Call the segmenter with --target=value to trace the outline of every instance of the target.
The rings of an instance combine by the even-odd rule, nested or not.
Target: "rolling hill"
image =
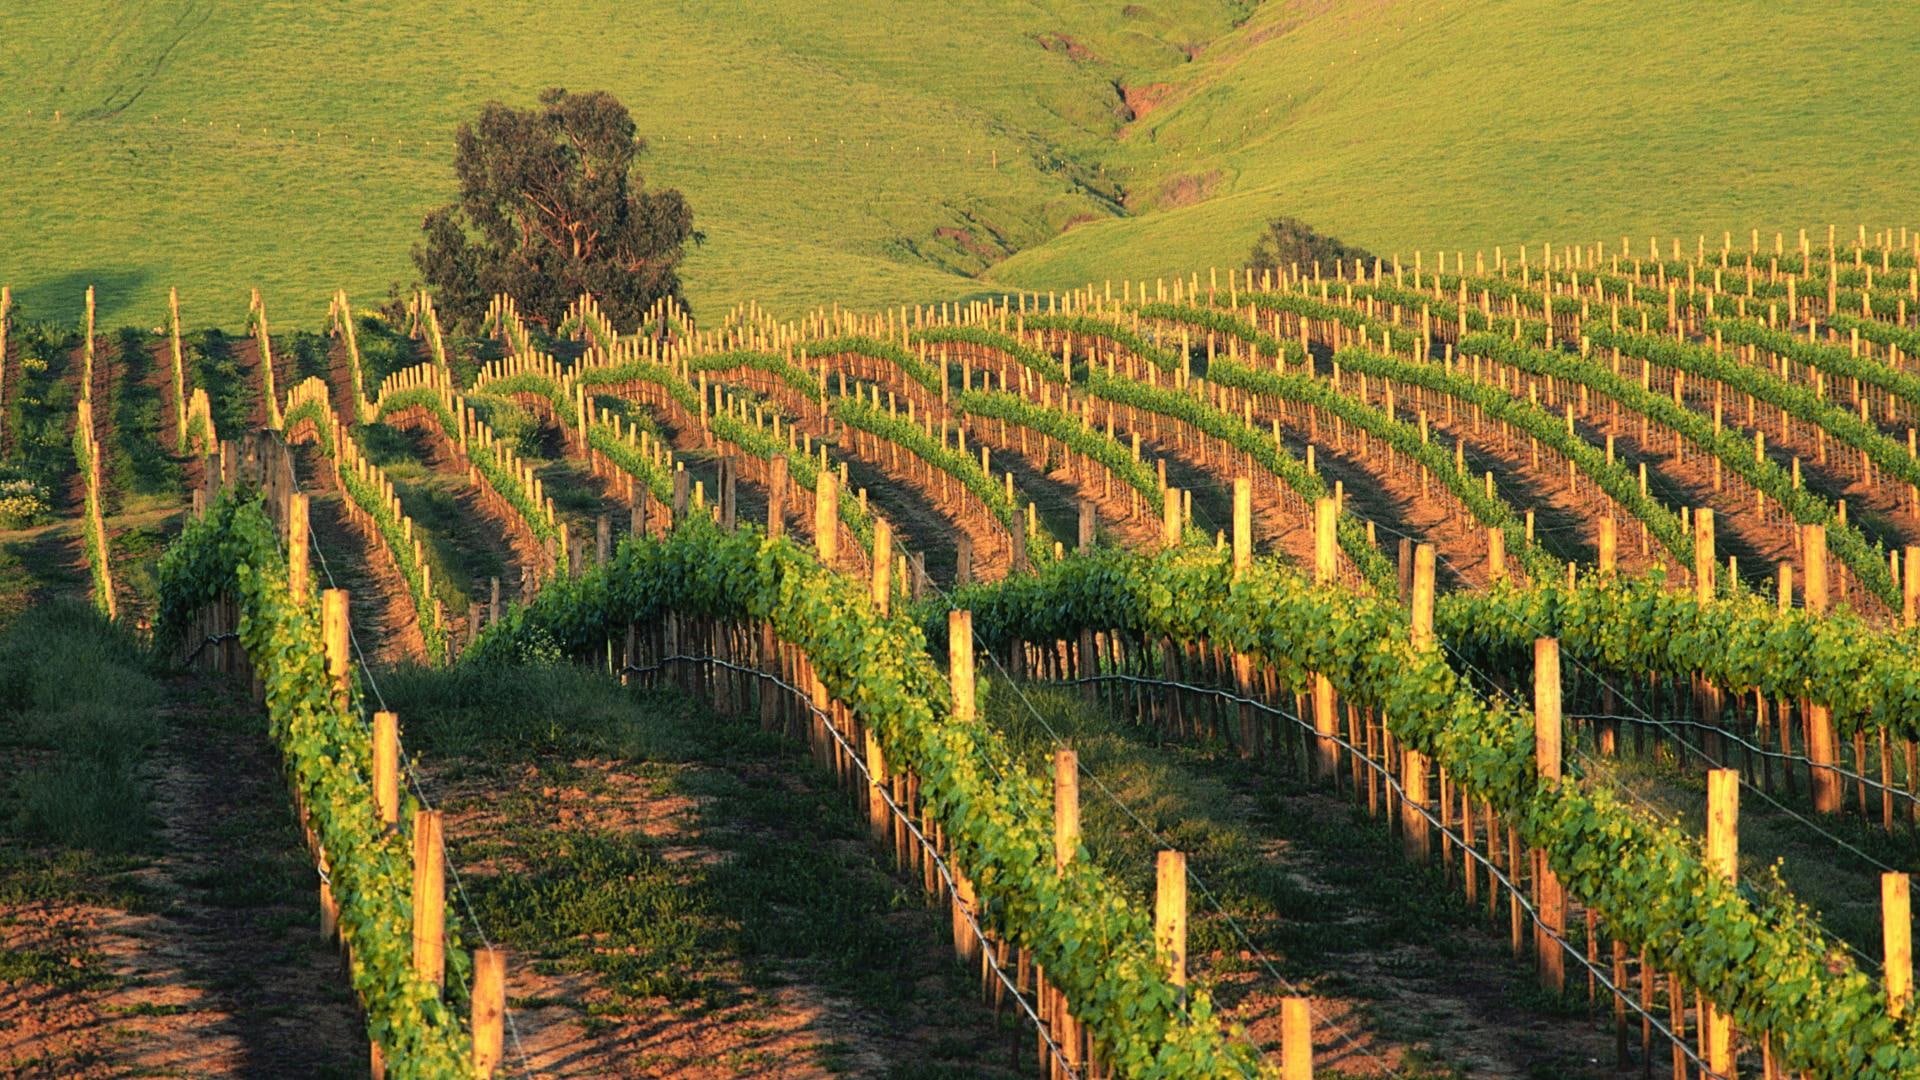
[[[157,321],[168,285],[180,286],[189,322],[239,325],[246,297],[232,282],[258,282],[283,320],[316,322],[335,286],[368,303],[413,274],[407,254],[421,214],[451,197],[450,129],[490,97],[525,104],[545,85],[610,89],[628,103],[653,149],[642,165],[649,182],[682,188],[710,239],[685,265],[690,298],[700,313],[752,298],[782,316],[830,301],[865,307],[1164,272],[1237,260],[1264,219],[1288,212],[1377,251],[1435,242],[1471,247],[1583,238],[1594,229],[1689,234],[1755,226],[1800,227],[1815,209],[1850,228],[1863,212],[1910,214],[1920,199],[1902,177],[1920,119],[1910,66],[1920,29],[1882,3],[1794,11],[1743,3],[1689,9],[1502,3],[1039,3],[802,5],[781,0],[695,4],[263,4],[240,8],[177,0],[99,10],[32,1],[0,12],[0,136],[9,150],[0,185],[0,281],[12,282],[27,317],[74,315],[85,283],[100,285],[104,321]]]

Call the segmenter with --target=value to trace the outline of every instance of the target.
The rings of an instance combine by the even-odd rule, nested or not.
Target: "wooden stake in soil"
[[[322,626],[327,671],[338,693],[345,695],[348,691],[348,676],[350,668],[348,606],[349,596],[347,590],[329,589],[323,592]]]
[[[412,901],[413,965],[417,977],[441,986],[444,980],[444,876],[441,811],[421,810],[414,817]]]
[[[949,613],[949,667],[948,678],[952,694],[952,719],[957,724],[970,723],[975,717],[975,672],[971,612],[967,610],[956,610]]]
[[[1694,556],[1694,590],[1697,603],[1704,605],[1711,603],[1715,593],[1715,550],[1714,511],[1708,508],[1697,508],[1693,514],[1695,549]]]
[[[1186,858],[1183,852],[1172,850],[1161,850],[1156,859],[1155,940],[1157,951],[1167,966],[1170,979],[1177,987],[1187,985],[1186,961],[1187,955],[1187,891]]]
[[[309,593],[309,496],[303,493],[295,493],[290,496],[287,506],[287,530],[289,553],[289,566],[288,579],[290,593],[297,605],[304,605]]]
[[[832,569],[837,561],[838,551],[838,478],[833,472],[823,469],[816,476],[814,527],[816,550],[822,565]]]
[[[783,453],[770,459],[770,477],[767,487],[767,534],[769,538],[777,538],[785,533],[785,499],[788,482],[788,458]]]
[[[503,1024],[505,1009],[505,955],[501,949],[494,947],[477,948],[473,955],[473,979],[471,999],[472,1064],[476,1075],[483,1078],[491,1077],[501,1062],[503,1053]]]
[[[1169,487],[1163,491],[1162,544],[1168,548],[1178,547],[1182,534],[1182,492],[1178,489]]]
[[[1233,571],[1236,579],[1251,567],[1252,551],[1251,498],[1251,482],[1248,477],[1243,476],[1233,479]]]
[[[1541,637],[1535,642],[1535,745],[1537,774],[1543,783],[1554,784],[1560,780],[1562,772],[1562,709],[1560,649],[1556,638]],[[1565,902],[1561,884],[1540,853],[1536,864],[1537,924],[1535,933],[1536,955],[1543,986],[1555,994],[1564,991],[1564,962],[1558,941],[1565,937]]]
[[[878,517],[874,519],[873,548],[870,587],[870,598],[876,612],[883,618],[889,614],[892,585],[892,527],[886,519]]]
[[[1435,549],[1430,543],[1421,543],[1414,549],[1411,590],[1411,605],[1412,643],[1415,648],[1424,650],[1433,648],[1436,641],[1434,628],[1435,584]]]
[[[385,825],[392,826],[399,824],[398,754],[397,717],[393,712],[381,711],[374,714],[372,755],[373,775],[373,794],[379,820]]]
[[[1897,872],[1887,872],[1882,875],[1883,973],[1890,1013],[1896,1017],[1903,1016],[1912,996],[1912,958],[1909,874]]]
[[[1307,1000],[1298,996],[1282,999],[1282,1072],[1282,1080],[1312,1080],[1313,1051],[1311,1038],[1312,1022]]]
[[[1615,573],[1617,566],[1617,525],[1612,517],[1605,517],[1600,519],[1598,568],[1601,573],[1609,575]]]
[[[1083,553],[1091,551],[1095,541],[1096,521],[1093,503],[1090,499],[1083,498],[1078,501],[1078,525],[1077,550]]]
[[[1073,858],[1080,839],[1079,789],[1077,755],[1073,749],[1062,748],[1055,751],[1053,776],[1054,788],[1054,859],[1057,870],[1063,870]]]
[[[1314,540],[1315,544],[1314,579],[1316,584],[1328,584],[1334,581],[1337,573],[1337,519],[1339,506],[1335,499],[1324,498],[1316,501],[1314,522],[1315,528]]]
[[[1738,878],[1738,802],[1740,777],[1737,769],[1713,769],[1708,771],[1706,858],[1708,870],[1730,883]],[[1731,1016],[1711,1005],[1705,1018],[1708,1066],[1711,1071],[1722,1076],[1732,1076],[1734,1069]]]

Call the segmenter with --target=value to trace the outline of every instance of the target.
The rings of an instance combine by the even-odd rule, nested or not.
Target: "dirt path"
[[[332,487],[331,473],[315,445],[306,443],[293,449],[298,481],[310,497],[310,527],[315,556],[316,585],[349,590],[350,624],[368,662],[382,667],[421,657],[424,652],[417,616],[402,580],[371,542],[347,522],[342,493]]]
[[[1229,751],[1170,741],[1062,688],[1028,684],[1025,699],[990,703],[989,719],[1008,733],[1029,768],[1043,770],[1060,738],[1078,748],[1081,767],[1099,782],[1083,786],[1082,824],[1088,852],[1140,896],[1153,895],[1155,853],[1172,844],[1187,854],[1189,869],[1204,887],[1190,887],[1189,968],[1196,979],[1213,985],[1222,1011],[1275,1061],[1281,1043],[1280,1002],[1286,996],[1308,996],[1315,1025],[1316,1068],[1345,1076],[1603,1077],[1610,1075],[1614,1044],[1604,1016],[1590,1013],[1583,999],[1554,1000],[1538,989],[1530,961],[1511,959],[1503,921],[1488,923],[1484,907],[1469,908],[1438,868],[1409,863],[1382,821],[1344,797],[1304,784],[1294,761],[1266,766],[1241,761]],[[1577,995],[1584,981],[1568,978]]]
[[[508,998],[518,1042],[508,1053],[544,1076],[672,1075],[677,1077],[1002,1076],[1032,1037],[997,1025],[968,971],[954,964],[943,913],[923,906],[916,886],[881,865],[854,811],[794,745],[742,722],[716,719],[673,693],[645,691],[626,705],[611,681],[570,710],[578,718],[610,714],[627,754],[575,756],[564,732],[557,747],[526,757],[483,739],[461,755],[443,752],[423,733],[426,786],[446,815],[451,854],[480,923],[509,950]],[[410,707],[418,731],[436,723],[435,708]]]
[[[317,934],[316,881],[296,832],[275,757],[250,706],[232,689],[183,676],[169,684],[169,734],[149,764],[155,778],[153,810],[159,823],[157,854],[96,885],[93,901],[44,895],[0,909],[0,944],[38,970],[23,980],[20,965],[10,965],[0,993],[0,1072],[26,1077],[350,1075],[364,1068],[367,1044],[336,954]]]

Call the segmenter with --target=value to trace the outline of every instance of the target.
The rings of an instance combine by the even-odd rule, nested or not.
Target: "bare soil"
[[[231,687],[182,676],[170,683],[170,734],[152,761],[159,832],[156,854],[103,885],[105,893],[124,902],[91,902],[67,896],[40,897],[0,907],[0,943],[11,953],[51,957],[66,973],[0,981],[0,1072],[21,1077],[113,1077],[133,1075],[252,1076],[350,1076],[365,1070],[366,1040],[336,953],[318,934],[317,878],[305,858],[273,753],[251,708]]]

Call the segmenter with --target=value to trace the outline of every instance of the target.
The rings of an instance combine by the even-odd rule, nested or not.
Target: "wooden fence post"
[[[1693,513],[1694,535],[1694,589],[1696,601],[1702,605],[1710,604],[1715,594],[1715,544],[1714,511],[1709,508],[1696,508]]]
[[[398,754],[397,717],[394,712],[382,711],[374,713],[372,755],[374,799],[379,819],[384,825],[395,826],[399,820]]]
[[[1603,575],[1611,575],[1617,571],[1617,524],[1611,516],[1600,518],[1598,569]]]
[[[767,512],[767,534],[769,538],[781,537],[785,531],[785,496],[788,485],[788,457],[780,453],[771,459],[770,479],[767,486],[768,507]]]
[[[350,666],[349,596],[347,590],[329,589],[323,592],[322,627],[327,671],[337,692],[343,695],[348,694],[348,678]]]
[[[1537,775],[1543,784],[1557,784],[1562,774],[1562,715],[1560,650],[1556,638],[1541,637],[1535,641],[1535,743]],[[1565,936],[1565,898],[1560,882],[1546,862],[1544,852],[1534,852],[1537,916],[1535,939],[1538,967],[1543,986],[1556,994],[1564,991],[1564,962],[1558,941]]]
[[[1496,526],[1488,526],[1487,531],[1488,571],[1487,575],[1490,583],[1506,579],[1505,536],[1503,530]]]
[[[444,982],[444,910],[445,890],[442,842],[442,817],[440,811],[423,809],[415,814],[413,842],[412,921],[413,966],[415,975],[438,986]]]
[[[956,565],[954,583],[956,587],[971,584],[973,577],[973,553],[971,539],[963,535],[956,538]]]
[[[596,536],[595,547],[596,565],[604,565],[609,561],[611,550],[611,521],[608,513],[602,512],[596,517]]]
[[[1323,585],[1333,583],[1337,574],[1337,521],[1339,509],[1338,501],[1330,498],[1317,499],[1314,509],[1314,540],[1315,546],[1314,583]]]
[[[1232,562],[1234,577],[1239,578],[1250,568],[1252,557],[1251,483],[1247,476],[1238,476],[1233,480]]]
[[[1312,1023],[1307,999],[1298,997],[1289,997],[1282,1000],[1281,1073],[1282,1080],[1312,1080],[1313,1052],[1311,1037]]]
[[[289,555],[288,574],[289,590],[295,604],[303,606],[309,594],[309,550],[310,536],[309,513],[309,496],[303,493],[291,494],[287,507],[287,528]]]
[[[832,471],[821,469],[816,476],[814,523],[816,551],[822,564],[830,569],[834,568],[838,555],[838,478]]]
[[[1811,763],[1810,776],[1814,809],[1821,813],[1838,813],[1841,807],[1842,789],[1839,775],[1833,767],[1836,759],[1835,738],[1830,709],[1826,703],[1806,702],[1805,712],[1807,723],[1807,753]],[[1810,524],[1803,526],[1802,542],[1804,607],[1809,614],[1825,615],[1829,606],[1826,533],[1823,525]]]
[[[1164,547],[1173,548],[1178,546],[1183,532],[1182,494],[1179,489],[1168,487],[1163,492],[1163,506],[1161,539]]]
[[[871,561],[870,596],[875,611],[883,618],[889,614],[892,583],[892,527],[885,518],[874,517],[873,556]]]
[[[1076,751],[1063,747],[1055,751],[1053,774],[1054,806],[1054,858],[1056,870],[1062,870],[1072,861],[1080,839],[1079,784]]]
[[[1415,648],[1423,650],[1433,648],[1436,642],[1434,629],[1435,571],[1436,552],[1432,544],[1422,542],[1414,550],[1411,585],[1411,607],[1412,643]]]
[[[1883,974],[1890,1013],[1897,1018],[1903,1016],[1912,996],[1912,958],[1909,874],[1899,872],[1887,872],[1882,874]]]
[[[1808,524],[1803,526],[1803,585],[1804,605],[1810,613],[1823,615],[1828,611],[1829,587],[1827,568],[1827,545],[1824,525]]]
[[[1908,545],[1904,550],[1902,581],[1903,593],[1903,625],[1910,628],[1920,621],[1920,546]]]
[[[491,1077],[502,1061],[504,1045],[503,1024],[505,1009],[505,954],[498,947],[485,947],[474,950],[471,1002],[472,1063],[476,1074],[481,1078]]]
[[[1708,871],[1731,884],[1738,875],[1738,825],[1739,773],[1736,769],[1717,768],[1708,770],[1706,858]],[[1708,1069],[1717,1074],[1732,1077],[1734,1071],[1731,1016],[1715,1006],[1709,1006],[1706,1019]]]
[[[1082,497],[1078,502],[1078,525],[1077,550],[1082,553],[1091,551],[1095,543],[1096,519],[1092,500]]]
[[[1176,986],[1185,987],[1187,983],[1187,892],[1186,857],[1182,851],[1163,850],[1158,853],[1156,862],[1155,939],[1158,953],[1167,965],[1170,979]]]
[[[967,610],[949,611],[949,668],[948,679],[953,697],[951,715],[954,722],[960,724],[970,723],[975,717],[975,671],[971,612]]]

